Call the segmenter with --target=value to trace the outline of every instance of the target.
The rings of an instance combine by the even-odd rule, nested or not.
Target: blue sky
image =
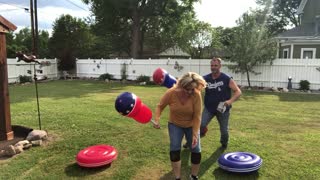
[[[214,27],[220,26],[227,27],[232,27],[236,25],[235,21],[245,12],[252,8],[256,7],[255,0],[202,0],[202,4],[196,4],[195,7],[198,19],[210,23]],[[37,0],[38,4],[38,23],[39,29],[43,29],[51,32],[52,27],[52,23],[59,17],[63,14],[69,14],[75,17],[82,18],[90,16],[90,12],[89,7],[80,0]],[[18,27],[18,31],[25,27],[30,27],[30,14],[23,9],[30,7],[30,0],[0,0],[0,14]]]

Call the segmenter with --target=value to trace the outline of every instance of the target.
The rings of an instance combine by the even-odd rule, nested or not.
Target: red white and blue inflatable
[[[156,84],[166,86],[164,87],[171,88],[175,83],[176,85],[176,79],[165,70],[161,68],[158,68],[154,71],[153,76],[153,80]]]
[[[132,93],[128,92],[124,92],[118,96],[115,102],[115,108],[121,115],[126,116],[132,118],[138,122],[144,124],[150,122],[152,118],[152,111],[144,104],[142,102],[139,97]]]

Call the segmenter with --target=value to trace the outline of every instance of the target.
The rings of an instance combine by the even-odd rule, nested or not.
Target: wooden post
[[[7,64],[6,41],[5,33],[7,33],[11,30],[15,30],[17,27],[8,21],[0,15],[0,140],[10,140],[14,138],[14,134],[11,127],[10,103],[9,99],[8,80]]]

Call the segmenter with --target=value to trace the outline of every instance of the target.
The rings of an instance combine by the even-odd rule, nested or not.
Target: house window
[[[302,48],[301,51],[301,59],[311,59],[315,58],[316,52],[316,48]]]
[[[283,53],[282,58],[286,59],[289,58],[289,48],[285,48],[287,49],[283,49]]]

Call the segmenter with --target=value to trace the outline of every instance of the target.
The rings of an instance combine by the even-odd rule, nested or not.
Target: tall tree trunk
[[[131,57],[134,58],[138,58],[140,47],[139,48],[140,44],[140,17],[137,9],[136,7],[133,11],[132,17],[133,21],[132,30],[132,34],[131,51]]]
[[[248,86],[251,87],[250,78],[248,68],[246,68],[246,72],[247,76]]]
[[[145,28],[142,28],[140,35],[140,43],[139,41],[140,47],[138,56],[141,57],[143,57],[144,53],[143,54],[144,50],[144,46],[143,48],[144,41],[144,38]]]

